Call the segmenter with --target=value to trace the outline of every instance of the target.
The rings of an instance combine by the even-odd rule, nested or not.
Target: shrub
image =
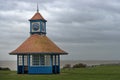
[[[86,68],[87,66],[87,65],[82,63],[78,63],[78,64],[73,65],[73,68]]]
[[[71,68],[71,64],[66,64],[62,67],[65,68]]]
[[[7,68],[0,67],[0,70],[8,70],[11,71],[9,70],[11,69]]]

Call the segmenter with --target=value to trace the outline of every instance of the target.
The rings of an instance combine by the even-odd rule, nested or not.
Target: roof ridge
[[[36,12],[32,18],[29,20],[43,20],[48,21],[44,19],[42,15],[38,12]]]

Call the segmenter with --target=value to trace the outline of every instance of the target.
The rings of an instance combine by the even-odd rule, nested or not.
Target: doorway
[[[17,55],[17,73],[20,74],[27,74],[28,72],[28,55]]]
[[[60,72],[60,62],[59,55],[53,55],[52,58],[52,72],[55,74],[59,74]]]

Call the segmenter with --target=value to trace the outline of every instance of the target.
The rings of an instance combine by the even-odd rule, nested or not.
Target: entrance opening
[[[18,74],[27,74],[28,72],[28,56],[26,55],[18,55],[18,60],[17,58],[18,62],[17,65],[18,63]]]
[[[59,66],[60,68],[59,63],[59,57],[58,59],[59,55],[53,55],[52,62],[53,62],[52,65],[53,63],[52,69],[54,70],[52,70],[54,74],[59,74],[60,72]]]

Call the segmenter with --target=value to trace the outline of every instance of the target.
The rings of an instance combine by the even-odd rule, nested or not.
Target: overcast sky
[[[62,49],[69,53],[69,55],[65,56],[61,56],[63,61],[64,60],[120,60],[120,0],[5,0],[0,0],[0,60],[16,60],[16,56],[10,55],[8,53],[15,49],[30,36],[29,31],[30,25],[29,27],[29,22],[28,20],[35,14],[36,10],[36,5],[37,1],[38,1],[39,5],[39,10],[42,15],[47,21],[47,36],[53,41]]]

